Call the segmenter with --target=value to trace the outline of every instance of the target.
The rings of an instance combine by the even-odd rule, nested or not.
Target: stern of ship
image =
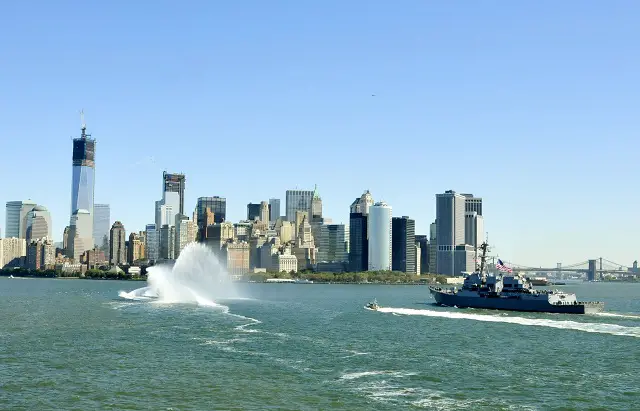
[[[584,313],[587,314],[595,314],[604,311],[604,303],[602,302],[590,302],[588,303],[583,303],[584,309]]]

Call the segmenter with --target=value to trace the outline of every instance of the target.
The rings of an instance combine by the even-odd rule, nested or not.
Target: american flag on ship
[[[497,269],[504,272],[512,273],[512,268],[508,267],[503,264],[502,260],[498,259],[496,266]]]

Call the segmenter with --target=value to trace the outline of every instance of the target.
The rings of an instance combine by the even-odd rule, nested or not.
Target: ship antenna
[[[480,266],[480,273],[482,274],[484,271],[485,264],[486,260],[486,255],[488,247],[488,243],[486,242],[484,242],[480,247],[482,251]]]
[[[474,247],[474,251],[475,255],[474,257],[475,265],[475,270],[478,271],[479,271],[478,258],[478,252],[477,241]]]

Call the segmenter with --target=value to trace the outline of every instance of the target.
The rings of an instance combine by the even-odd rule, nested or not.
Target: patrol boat
[[[535,312],[563,313],[572,314],[589,314],[604,311],[604,302],[578,302],[575,294],[554,290],[535,290],[530,280],[520,275],[505,275],[499,274],[491,275],[484,272],[488,245],[485,241],[480,247],[482,251],[479,270],[465,276],[463,285],[461,289],[444,289],[440,287],[429,287],[430,291],[438,305],[462,308],[475,308]]]
[[[377,310],[381,307],[378,304],[376,299],[372,300],[374,301],[368,303],[365,307],[366,308],[372,310]]]

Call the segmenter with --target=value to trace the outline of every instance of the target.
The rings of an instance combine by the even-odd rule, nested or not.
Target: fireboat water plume
[[[120,292],[120,297],[135,300],[148,300],[153,299],[163,303],[179,303],[218,306],[214,300],[235,298],[240,297],[226,269],[210,249],[200,243],[193,243],[186,246],[175,263],[173,267],[166,265],[160,265],[149,267],[147,271],[147,286],[128,292]]]

